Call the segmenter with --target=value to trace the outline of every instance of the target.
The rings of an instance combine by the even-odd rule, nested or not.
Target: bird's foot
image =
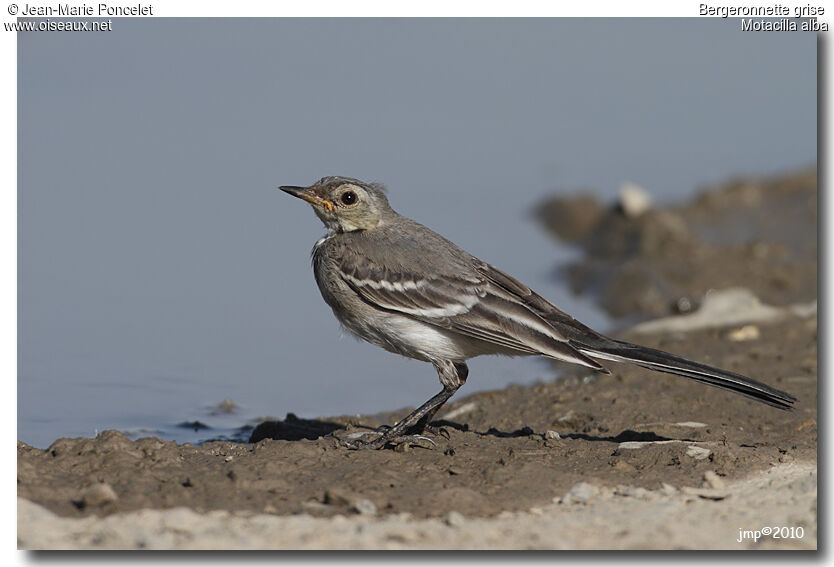
[[[394,437],[389,437],[384,435],[370,441],[365,441],[360,439],[348,440],[341,440],[342,445],[351,450],[360,450],[369,449],[378,450],[389,446],[394,447],[405,444],[429,448],[425,443],[428,443],[436,447],[436,443],[428,437],[420,435],[401,435]]]
[[[436,437],[441,437],[447,440],[449,440],[451,436],[447,428],[442,426],[426,425],[422,428],[422,433],[426,433]]]
[[[412,426],[404,428],[404,432],[409,436],[416,437],[420,437],[425,434],[446,439],[450,439],[450,434],[446,427],[427,424],[421,421]],[[399,423],[395,426],[381,425],[374,430],[367,433],[378,433],[383,435],[398,427]]]
[[[403,433],[402,428],[384,425],[374,430],[363,432],[358,432],[348,435],[348,439],[339,439],[340,443],[347,448],[352,450],[367,449],[371,449],[378,450],[389,446],[396,447],[400,445],[407,444],[428,448],[427,442],[433,447],[437,445],[432,439],[424,435],[419,434]],[[375,434],[377,437],[371,440],[365,440],[361,438]]]

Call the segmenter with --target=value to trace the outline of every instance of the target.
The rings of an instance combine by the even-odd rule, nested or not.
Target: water
[[[112,428],[188,441],[235,433],[235,428],[261,416],[283,416],[288,410],[305,417],[379,411],[419,404],[440,389],[433,369],[343,336],[315,286],[307,255],[324,230],[307,206],[273,188],[282,184],[307,184],[324,175],[339,174],[386,182],[393,207],[514,275],[591,326],[604,329],[610,322],[588,301],[573,297],[552,275],[554,266],[576,253],[555,243],[534,223],[530,210],[547,193],[589,188],[611,197],[625,180],[641,184],[661,200],[681,199],[699,187],[738,174],[768,174],[813,163],[816,158],[816,35],[740,33],[735,22],[716,20],[173,20],[114,20],[112,33],[27,33],[18,38],[19,326],[18,438],[41,448],[61,436],[91,435]],[[552,377],[548,365],[538,359],[475,358],[464,393]],[[240,406],[234,414],[213,414],[211,410],[228,397]],[[196,432],[176,424],[196,420],[215,428]]]

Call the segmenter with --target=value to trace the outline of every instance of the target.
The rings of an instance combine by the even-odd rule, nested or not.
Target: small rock
[[[446,524],[453,527],[457,527],[461,526],[465,523],[465,519],[463,515],[457,511],[451,510],[447,515],[444,520]]]
[[[660,490],[661,493],[666,496],[673,496],[677,494],[678,490],[673,486],[669,484],[664,482]]]
[[[730,496],[730,492],[726,490],[722,490],[707,488],[700,488],[684,487],[680,490],[685,494],[711,500],[722,500]]]
[[[230,462],[232,461],[234,457],[230,455],[228,456],[226,456],[224,460],[226,462]]]
[[[709,458],[712,453],[710,449],[694,446],[688,446],[686,451],[686,455],[697,460],[703,460]]]
[[[336,488],[330,488],[325,491],[324,500],[324,504],[335,506],[348,506],[355,500],[354,496],[343,490]]]
[[[581,482],[574,485],[565,495],[562,499],[562,502],[568,504],[586,504],[594,495],[597,491],[597,487],[585,482]]]
[[[370,500],[352,492],[338,488],[331,488],[326,490],[323,501],[325,505],[346,508],[350,511],[362,515],[368,515],[373,516],[377,515],[377,509],[374,503]]]
[[[548,430],[544,435],[545,439],[553,440],[557,440],[561,439],[561,438],[560,434],[556,431],[552,430]]]
[[[651,444],[653,442],[647,441],[629,441],[625,442],[621,442],[618,446],[618,450],[633,450],[640,449],[646,446]]]
[[[86,507],[98,507],[118,500],[118,496],[112,486],[106,483],[97,483],[86,490],[83,495],[81,500]]]
[[[742,342],[760,339],[760,332],[758,326],[754,325],[746,325],[730,331],[727,335],[728,340],[735,342]]]
[[[377,509],[375,505],[370,500],[366,499],[359,499],[351,506],[351,510],[361,515],[376,516],[377,514]]]
[[[691,312],[695,309],[696,305],[690,298],[683,296],[677,299],[674,303],[673,307],[674,311],[679,314],[683,314]]]
[[[620,207],[627,218],[636,218],[652,208],[652,201],[650,196],[646,190],[636,184],[630,183],[624,183],[620,188]]]
[[[706,487],[718,490],[723,489],[726,487],[724,480],[719,477],[718,474],[713,471],[706,471],[704,474],[704,482],[706,485]]]

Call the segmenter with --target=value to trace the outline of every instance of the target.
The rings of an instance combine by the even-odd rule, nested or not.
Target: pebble
[[[673,424],[680,427],[697,428],[702,428],[707,427],[706,423],[691,421],[684,422],[678,422]]]
[[[591,499],[596,491],[596,487],[586,482],[579,482],[572,487],[565,495],[562,499],[562,503],[571,504],[578,503],[585,504]]]
[[[624,183],[620,188],[620,205],[626,217],[635,218],[643,214],[652,208],[652,201],[650,196],[646,190],[636,184],[630,183]]]
[[[446,524],[450,526],[457,527],[461,526],[465,523],[465,519],[463,515],[457,511],[451,510],[446,516],[444,520]]]
[[[635,450],[640,449],[652,444],[654,442],[648,441],[628,441],[626,442],[622,442],[618,444],[618,450]]]
[[[685,297],[681,297],[676,301],[674,306],[678,314],[682,314],[691,312],[695,307],[693,303],[689,298]]]
[[[714,489],[723,489],[727,487],[723,479],[720,478],[716,472],[712,471],[706,471],[704,474],[704,481],[707,487]]]
[[[730,496],[730,492],[726,490],[722,490],[707,488],[700,488],[684,487],[680,490],[685,494],[711,500],[722,500]]]
[[[678,490],[673,486],[669,484],[664,482],[660,490],[661,493],[666,496],[673,496],[677,494]]]
[[[556,431],[551,430],[547,430],[544,436],[546,438],[544,439],[557,440],[561,439],[561,438],[560,434]]]
[[[377,509],[375,505],[370,500],[366,499],[358,499],[353,505],[350,509],[361,515],[373,516],[377,516]]]
[[[104,505],[118,500],[118,496],[112,486],[106,483],[97,483],[86,490],[82,496],[82,500],[86,506],[95,507]]]
[[[703,460],[709,458],[712,453],[713,452],[709,449],[692,445],[688,447],[686,451],[686,455],[695,459],[696,460]]]
[[[746,325],[739,328],[731,330],[727,335],[728,340],[735,342],[742,342],[760,339],[760,334],[759,327],[755,325]]]

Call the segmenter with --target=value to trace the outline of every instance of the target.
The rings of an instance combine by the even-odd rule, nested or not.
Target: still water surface
[[[19,326],[18,437],[42,448],[58,437],[86,435],[112,428],[187,442],[225,434],[259,416],[283,416],[288,410],[305,417],[388,410],[421,403],[440,388],[429,364],[406,360],[343,336],[315,286],[307,255],[324,230],[307,206],[273,188],[283,184],[307,184],[324,175],[338,174],[386,182],[394,208],[440,232],[479,257],[506,270],[587,323],[602,329],[611,324],[588,300],[573,298],[552,271],[574,253],[550,239],[535,223],[530,211],[545,194],[590,188],[609,199],[626,180],[643,185],[660,201],[682,199],[701,186],[738,174],[766,174],[813,163],[816,153],[816,37],[810,34],[744,34],[735,23],[716,20],[172,20],[114,20],[112,34],[30,33],[19,36]],[[460,394],[554,377],[546,363],[535,359],[480,358],[472,361],[470,379]],[[176,424],[197,419],[215,429],[196,432]],[[226,398],[239,406],[231,415],[212,410]]]

